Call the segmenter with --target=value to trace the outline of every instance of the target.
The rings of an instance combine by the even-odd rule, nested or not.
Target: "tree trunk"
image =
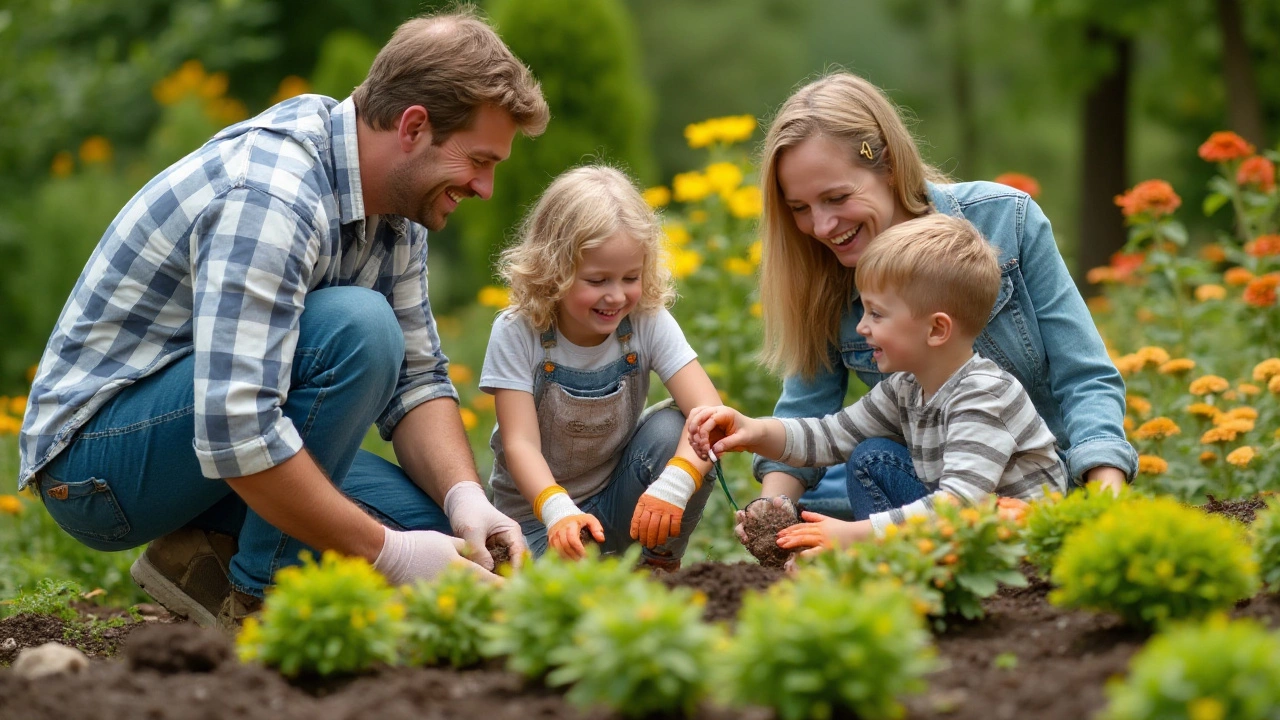
[[[1227,98],[1227,117],[1229,127],[1250,142],[1261,148],[1266,146],[1265,132],[1257,86],[1243,30],[1243,23],[1239,0],[1217,0],[1216,7],[1222,39],[1222,52],[1223,74]]]
[[[1085,32],[1090,44],[1108,47],[1115,58],[1110,71],[1099,79],[1086,96],[1083,115],[1083,160],[1077,273],[1082,276],[1087,269],[1107,264],[1112,254],[1123,247],[1126,237],[1122,216],[1113,199],[1127,189],[1127,126],[1129,81],[1131,58],[1131,40],[1110,34],[1098,27],[1091,27]],[[1081,287],[1087,293],[1091,288]]]

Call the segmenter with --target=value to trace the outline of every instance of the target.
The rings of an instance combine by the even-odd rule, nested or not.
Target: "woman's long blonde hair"
[[[641,275],[642,293],[636,311],[649,311],[668,306],[675,298],[674,282],[666,261],[662,243],[663,233],[660,221],[631,180],[619,170],[601,165],[589,165],[567,171],[553,181],[521,224],[517,242],[502,253],[498,266],[499,274],[509,286],[509,309],[527,318],[540,333],[550,327],[555,319],[559,304],[572,285],[584,250],[597,247],[621,232],[636,241],[644,250],[644,263]]]
[[[764,144],[760,172],[763,199],[761,280],[760,285],[764,332],[763,362],[775,373],[812,378],[820,368],[830,370],[835,360],[829,348],[838,347],[840,321],[855,291],[854,269],[843,267],[827,248],[799,231],[778,185],[777,166],[781,153],[813,137],[824,136],[846,147],[851,160],[891,182],[897,201],[913,217],[930,211],[926,180],[947,181],[944,174],[924,163],[914,140],[895,105],[873,84],[846,71],[828,75],[801,88],[786,100],[771,123]],[[874,159],[868,160],[858,153],[865,141]]]

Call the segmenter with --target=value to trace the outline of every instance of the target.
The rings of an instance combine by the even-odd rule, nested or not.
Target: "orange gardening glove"
[[[630,526],[630,537],[639,541],[645,548],[653,548],[680,534],[683,513],[689,499],[701,485],[702,477],[689,461],[676,457],[671,460],[657,479],[652,482],[638,500]]]
[[[603,542],[605,538],[602,525],[598,519],[578,508],[563,488],[557,485],[553,485],[542,492],[534,503],[534,513],[548,528],[548,544],[563,557],[574,560],[582,559],[587,555],[580,536],[583,529],[587,529],[597,542]]]

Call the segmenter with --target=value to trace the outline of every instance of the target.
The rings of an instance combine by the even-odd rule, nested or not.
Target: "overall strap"
[[[541,334],[540,341],[544,351],[544,363],[550,363],[550,349],[556,346],[556,330],[553,322]]]
[[[633,330],[630,315],[626,315],[620,322],[615,333],[622,347],[624,355],[628,355],[631,353],[630,342],[633,336]]]

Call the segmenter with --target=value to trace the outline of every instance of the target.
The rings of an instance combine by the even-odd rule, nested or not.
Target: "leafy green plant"
[[[1129,624],[1150,627],[1171,620],[1201,617],[1214,610],[1227,609],[1237,600],[1251,596],[1258,586],[1257,564],[1237,522],[1182,505],[1171,498],[1143,498],[1120,504],[1068,535],[1052,573],[1052,581],[1060,587],[1050,594],[1050,601],[1060,606],[1115,612]]]
[[[682,711],[689,716],[708,689],[707,676],[714,644],[723,640],[721,628],[703,623],[701,616],[705,599],[687,588],[668,590],[659,583],[645,582],[630,592],[590,606],[577,623],[572,645],[561,645],[550,653],[549,660],[556,668],[548,676],[549,685],[573,684],[566,697],[571,701],[582,706],[603,706],[633,718],[661,712]]]
[[[482,629],[492,622],[496,609],[497,588],[463,567],[450,567],[431,582],[421,581],[403,589],[407,630],[404,644],[407,663],[413,665],[431,665],[446,662],[456,668],[472,665],[481,660]]]
[[[1045,576],[1049,575],[1066,537],[1078,527],[1096,518],[1130,495],[1131,491],[1125,485],[1119,496],[1091,482],[1085,489],[1070,494],[1064,498],[1056,493],[1032,504],[1026,515],[1022,536],[1027,548],[1027,557]]]
[[[77,621],[79,617],[77,610],[71,606],[72,602],[78,599],[82,591],[80,585],[74,581],[46,578],[38,582],[33,592],[21,594],[13,600],[11,614],[31,614],[57,617],[69,623]]]
[[[843,708],[866,720],[901,717],[902,710],[897,697],[924,689],[922,676],[934,666],[931,637],[909,594],[889,583],[870,583],[854,592],[827,578],[813,575],[774,585],[764,594],[748,593],[739,616],[737,632],[721,662],[730,703],[763,705],[774,708],[783,720],[831,716],[834,709]]]
[[[275,586],[267,592],[260,619],[252,617],[246,619],[236,642],[241,659],[278,667],[283,674],[293,676],[303,672],[325,675],[363,671],[378,662],[394,663],[404,630],[404,607],[398,600],[398,594],[366,560],[325,552],[319,564],[308,554],[304,554],[302,565],[283,568],[275,575]]]
[[[1251,528],[1252,540],[1255,557],[1259,565],[1260,578],[1265,588],[1270,592],[1280,592],[1280,498],[1271,497],[1266,500],[1267,507],[1257,514]]]
[[[639,554],[639,545],[634,546],[622,556],[599,559],[594,544],[587,544],[588,558],[583,561],[564,560],[551,553],[532,563],[508,581],[497,598],[497,622],[487,628],[483,651],[488,656],[506,656],[508,669],[530,677],[540,677],[552,668],[551,658],[559,647],[573,647],[575,629],[584,612],[597,605],[615,602],[628,595],[642,592],[646,579],[634,570]]]
[[[886,537],[836,548],[807,558],[802,557],[797,560],[801,576],[816,574],[827,577],[848,590],[858,592],[869,583],[885,582],[901,586],[913,599],[913,604],[919,614],[939,617],[945,614],[944,597],[934,581],[945,582],[946,570],[942,564],[940,550],[946,550],[932,541],[924,546],[929,552],[922,552],[920,546],[909,538],[908,533],[896,531]]]
[[[1129,677],[1123,681],[1113,681],[1106,689],[1111,702],[1100,717],[1105,720],[1205,719],[1258,720],[1275,717],[1275,708],[1280,706],[1280,638],[1253,620],[1231,621],[1218,613],[1203,623],[1180,626],[1153,638],[1131,661]]]

